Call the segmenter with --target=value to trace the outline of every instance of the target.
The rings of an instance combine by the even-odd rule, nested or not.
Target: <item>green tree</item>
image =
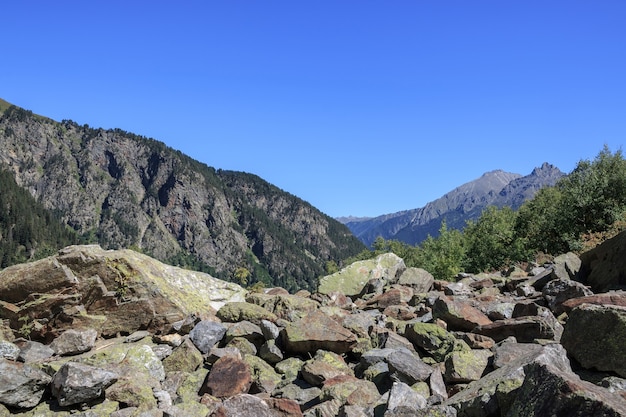
[[[493,205],[483,211],[478,221],[468,223],[463,233],[466,247],[466,270],[476,272],[494,270],[507,266],[516,261],[525,260],[526,254],[522,242],[517,236],[515,230],[517,213],[509,207],[499,209]]]
[[[417,257],[418,261],[416,265],[430,272],[436,279],[443,280],[450,280],[459,273],[466,262],[466,258],[463,235],[459,230],[453,229],[448,229],[446,222],[443,220],[439,230],[439,235],[436,239],[430,236],[420,245],[420,250]]]

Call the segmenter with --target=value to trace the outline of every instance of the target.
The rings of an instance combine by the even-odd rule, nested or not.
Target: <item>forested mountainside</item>
[[[532,198],[539,189],[548,186],[553,186],[565,174],[555,166],[545,163],[540,167],[535,168],[531,174],[524,176],[497,170],[485,173],[479,178],[454,189],[440,198],[429,203],[425,207],[364,219],[355,219],[345,218],[341,219],[362,242],[369,246],[379,237],[401,241],[412,245],[419,244],[430,235],[436,237],[442,221],[445,220],[449,228],[462,229],[468,220],[476,220],[487,206],[519,208],[523,202]]]
[[[4,102],[0,106],[0,168],[12,173],[17,184],[28,191],[43,207],[58,214],[61,221],[77,233],[83,242],[96,242],[106,248],[135,248],[165,262],[210,272],[215,276],[249,285],[260,282],[292,289],[313,287],[328,261],[340,261],[363,250],[364,246],[346,227],[302,200],[251,174],[218,170],[192,159],[160,142],[117,129],[97,129],[68,120],[57,122]]]

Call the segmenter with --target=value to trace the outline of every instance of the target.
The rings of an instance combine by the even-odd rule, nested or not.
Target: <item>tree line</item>
[[[408,267],[421,267],[432,273],[436,279],[449,280],[462,271],[474,273],[501,270],[519,263],[530,262],[571,251],[579,253],[626,228],[626,163],[621,150],[613,152],[605,145],[594,160],[581,160],[573,171],[554,186],[541,189],[532,200],[527,201],[516,212],[508,207],[488,207],[477,220],[468,222],[462,231],[449,228],[443,221],[437,237],[429,236],[426,240],[414,246],[398,241],[379,238],[375,241],[371,250],[366,250],[344,262],[347,264],[362,259],[367,259],[385,252],[392,252],[403,258]],[[327,272],[335,270],[337,265],[327,265]]]

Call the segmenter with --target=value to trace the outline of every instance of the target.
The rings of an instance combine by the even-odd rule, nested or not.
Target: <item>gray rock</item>
[[[54,351],[50,347],[39,342],[33,341],[28,341],[20,345],[20,353],[18,359],[19,360],[26,363],[44,360],[49,358],[54,355]]]
[[[421,381],[426,381],[433,371],[432,367],[426,364],[416,355],[405,349],[397,349],[386,358],[391,376],[401,381],[411,385]]]
[[[564,302],[572,298],[576,298],[593,295],[593,292],[580,282],[577,282],[570,279],[558,279],[550,281],[546,284],[542,291],[542,295],[546,299],[548,306],[556,316],[564,312],[562,305]]]
[[[24,408],[31,408],[38,404],[41,400],[45,390],[52,378],[42,371],[28,365],[0,358],[0,403],[9,407]]]
[[[626,307],[612,306],[600,306],[584,304],[570,312],[562,337],[561,342],[569,354],[585,368],[593,368],[603,371],[612,371],[623,377],[626,377],[626,357],[625,353],[626,341]]]
[[[262,333],[266,340],[276,340],[279,336],[280,332],[280,328],[274,323],[268,320],[262,319],[259,326],[262,332]]]
[[[405,270],[400,276],[398,280],[398,284],[411,287],[413,288],[415,293],[425,293],[431,290],[434,282],[434,278],[432,274],[422,268],[418,268],[410,267]]]
[[[422,409],[427,406],[426,398],[416,392],[408,385],[402,382],[394,382],[389,394],[389,397],[387,403],[387,410],[393,411],[400,407],[407,407],[414,411]]]
[[[10,342],[6,341],[0,341],[0,358],[4,358],[10,360],[15,361],[18,359],[20,352],[20,348],[16,345]]]
[[[493,367],[497,369],[502,367],[521,358],[526,357],[532,354],[537,354],[543,349],[541,345],[532,343],[504,342],[494,348],[494,354]]]
[[[280,349],[273,340],[268,340],[260,347],[259,352],[259,356],[264,360],[270,364],[276,364],[284,359],[282,351]]]
[[[249,394],[240,394],[231,397],[224,400],[222,406],[218,408],[216,415],[223,417],[275,417],[267,403],[260,398]]]
[[[97,331],[94,329],[79,330],[69,329],[53,340],[49,347],[58,355],[63,356],[75,355],[86,352],[92,349],[95,345],[97,335]]]
[[[566,352],[561,345],[554,344],[543,347],[540,351],[518,359],[488,374],[479,380],[472,382],[464,389],[446,400],[444,404],[455,408],[461,416],[484,417],[506,415],[515,399],[517,390],[524,383],[525,375],[524,367],[532,363],[549,364],[565,372],[572,372]]]
[[[118,377],[116,373],[103,369],[83,364],[72,362],[68,362],[61,367],[53,377],[51,385],[53,395],[61,406],[68,406],[92,401],[102,397],[106,388],[116,382]]]
[[[189,337],[197,348],[204,354],[208,353],[214,345],[220,341],[224,336],[227,330],[225,326],[218,322],[207,320],[203,320],[196,324],[189,334]]]
[[[582,381],[576,374],[562,370],[547,363],[532,363],[524,367],[525,377],[522,385],[516,394],[516,398],[506,416],[537,416],[600,417],[616,417],[626,415],[626,400],[620,396],[612,393],[587,381]]]

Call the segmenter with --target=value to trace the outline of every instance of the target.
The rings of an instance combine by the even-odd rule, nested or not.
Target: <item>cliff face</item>
[[[60,212],[64,222],[83,235],[88,241],[100,243],[105,248],[137,247],[161,260],[204,268],[220,277],[230,278],[237,267],[244,267],[253,273],[248,283],[260,280],[290,288],[309,287],[318,276],[322,275],[325,261],[340,260],[361,250],[362,246],[346,228],[308,204],[253,175],[216,170],[198,162],[156,141],[119,130],[93,129],[70,121],[56,122],[16,107],[10,107],[4,111],[0,120],[0,165],[14,174],[17,182],[48,208]]]

